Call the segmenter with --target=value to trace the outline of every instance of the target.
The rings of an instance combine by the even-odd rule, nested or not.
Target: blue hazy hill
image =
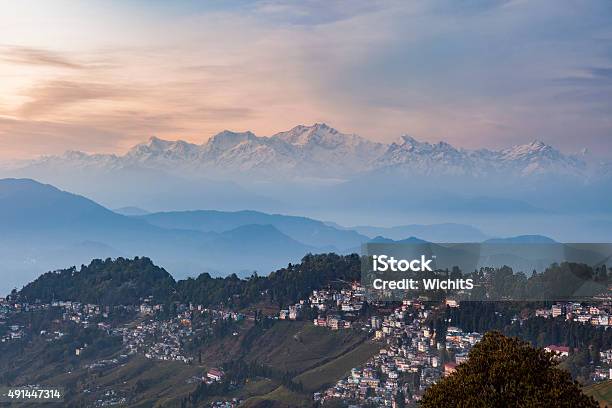
[[[262,212],[245,210],[232,212],[209,210],[162,212],[145,215],[137,218],[145,220],[150,224],[165,228],[184,229],[192,229],[203,231],[221,232],[247,225],[269,225],[296,240],[311,246],[328,248],[332,250],[341,251],[357,246],[368,240],[366,236],[352,230],[345,230],[336,228],[314,219],[303,217],[274,214],[267,214]]]
[[[291,262],[299,261],[306,253],[319,251],[316,247],[304,244],[281,232],[272,225],[244,225],[221,232],[206,232],[194,230],[165,228],[150,224],[146,220],[117,214],[90,200],[29,179],[2,179],[0,183],[0,268],[3,272],[0,291],[7,292],[14,287],[18,287],[44,271],[89,262],[93,257],[149,255],[166,268],[175,276],[182,277],[207,271],[214,274],[249,273],[254,270],[267,272]]]

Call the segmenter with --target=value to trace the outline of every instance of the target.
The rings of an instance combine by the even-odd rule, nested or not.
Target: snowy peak
[[[400,138],[393,142],[389,145],[388,150],[401,150],[409,152],[420,149],[424,145],[428,143],[422,143],[417,140],[413,137],[408,135],[402,135]]]
[[[433,144],[426,142],[420,142],[413,137],[408,135],[403,135],[399,140],[389,146],[388,151],[399,151],[415,153],[447,152],[458,152],[458,150],[448,143],[440,141],[440,142]]]
[[[146,153],[148,154],[161,152],[167,149],[173,142],[161,139],[157,137],[153,136],[148,139],[148,142],[140,143],[129,150],[128,155],[136,155]]]
[[[400,140],[390,145],[382,156],[376,160],[375,166],[382,168],[395,168],[408,173],[423,175],[479,175],[487,171],[485,168],[479,169],[468,151],[458,149],[445,142],[440,142],[433,144],[426,142],[421,142],[410,136],[404,135]]]
[[[180,140],[174,141],[165,140],[155,137],[151,137],[146,143],[138,144],[128,151],[125,157],[132,159],[145,160],[160,157],[165,157],[171,159],[179,159],[187,157],[194,154],[198,148],[197,145]]]
[[[306,151],[310,149],[324,149],[331,150],[338,149],[347,152],[349,151],[356,152],[360,150],[371,149],[375,151],[380,150],[383,146],[382,144],[373,142],[354,134],[345,134],[323,123],[318,123],[311,126],[300,125],[295,127],[288,131],[278,133],[272,136],[271,139],[283,141],[301,150]]]
[[[459,175],[465,175],[478,177],[495,174],[521,176],[547,175],[551,174],[583,176],[587,164],[575,156],[567,156],[541,141],[536,140],[530,143],[498,151],[484,149],[476,150],[459,149],[443,141],[433,144],[422,142],[405,135],[398,141],[389,145],[388,149],[376,162],[376,167],[387,168],[397,168],[414,174]]]
[[[557,158],[562,156],[561,153],[550,146],[539,140],[536,140],[528,144],[519,145],[500,151],[504,159],[515,160],[517,159],[522,160],[539,156],[553,157]]]
[[[522,175],[537,175],[549,173],[559,175],[584,176],[587,169],[587,164],[580,156],[565,155],[556,149],[538,140],[536,140],[528,144],[519,145],[503,150],[499,152],[499,161],[518,170]]]
[[[311,126],[299,125],[286,132],[281,132],[271,136],[270,140],[290,154],[296,162],[294,168],[301,172],[307,172],[313,175],[329,175],[330,172],[334,172],[336,176],[346,176],[358,171],[366,170],[372,162],[384,152],[386,146],[382,144],[373,142],[354,134],[344,134],[324,123],[318,123]]]
[[[236,132],[225,130],[214,136],[206,142],[203,146],[205,147],[217,149],[222,150],[230,149],[242,143],[249,142],[257,142],[259,138],[256,135],[249,131],[245,132]]]
[[[70,160],[81,160],[86,159],[90,157],[87,153],[81,151],[75,150],[68,150],[61,156],[63,159]]]
[[[74,169],[89,167],[102,168],[134,168],[161,169],[185,176],[198,177],[216,175],[232,178],[247,173],[270,181],[275,178],[346,179],[365,172],[381,170],[396,170],[408,175],[453,175],[473,177],[498,176],[533,176],[546,175],[584,177],[587,173],[588,160],[585,155],[566,155],[539,140],[501,150],[472,150],[457,148],[443,141],[432,143],[420,141],[406,134],[391,144],[377,143],[353,134],[344,134],[324,123],[317,123],[311,126],[300,125],[268,137],[260,137],[249,131],[244,132],[222,131],[200,145],[179,140],[173,141],[152,137],[146,142],[135,146],[122,156],[98,154],[91,155],[81,152],[67,152],[62,156],[45,157],[29,165],[35,167],[67,167]],[[589,174],[603,170],[602,166]]]
[[[169,141],[161,139],[155,136],[151,136],[146,144],[142,144],[152,150],[163,150],[174,142],[170,141]]]
[[[336,147],[346,141],[346,139],[352,136],[342,134],[335,129],[323,123],[317,123],[316,125],[310,126],[299,125],[286,132],[280,132],[272,137],[283,141],[295,146],[317,145],[332,148]]]

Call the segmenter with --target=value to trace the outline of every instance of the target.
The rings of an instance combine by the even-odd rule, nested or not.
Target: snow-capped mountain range
[[[385,153],[376,160],[375,167],[385,167],[402,168],[408,171],[420,174],[456,175],[469,176],[506,175],[522,176],[547,175],[577,176],[582,177],[588,175],[588,162],[585,156],[573,155],[565,155],[552,147],[540,141],[534,141],[528,144],[514,146],[503,150],[493,150],[483,149],[475,150],[459,149],[445,142],[432,144],[425,142],[420,142],[409,136],[403,136],[400,141],[389,145]]]
[[[325,124],[317,124],[310,126],[297,126],[287,131],[270,136],[258,136],[251,132],[222,131],[201,145],[180,140],[170,141],[152,137],[146,142],[135,146],[124,155],[104,154],[88,154],[72,150],[60,156],[46,156],[28,163],[25,167],[32,169],[57,168],[114,170],[121,169],[152,169],[171,172],[178,172],[183,176],[231,176],[246,175],[257,177],[345,178],[370,171],[391,170],[409,174],[426,175],[453,175],[475,177],[491,175],[532,176],[547,175],[572,176],[583,178],[597,173],[584,155],[566,155],[550,146],[538,141],[501,150],[472,150],[457,148],[445,142],[434,143],[421,142],[409,136],[403,136],[396,142],[389,144],[377,143],[353,134],[344,134]]]

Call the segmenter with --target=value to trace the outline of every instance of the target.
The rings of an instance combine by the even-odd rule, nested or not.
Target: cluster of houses
[[[177,309],[177,315],[166,320],[151,318],[142,320],[139,324],[116,329],[115,332],[122,335],[124,347],[129,354],[139,353],[150,359],[180,361],[187,363],[193,362],[193,357],[186,355],[182,345],[186,339],[194,335],[199,329],[194,328],[192,323],[194,314],[209,314],[212,318],[213,324],[219,320],[228,320],[239,321],[245,318],[243,314],[235,312],[210,309],[200,305],[186,304],[178,304]],[[161,305],[150,305],[146,303],[140,305],[140,312],[145,316],[153,314],[157,311],[161,311]]]
[[[279,319],[304,320],[307,309],[314,310],[318,315],[313,321],[314,325],[336,330],[355,327],[370,330],[376,340],[384,344],[379,353],[362,367],[354,369],[349,376],[323,392],[314,394],[315,401],[324,402],[333,399],[380,406],[394,406],[399,398],[404,398],[406,404],[418,402],[427,387],[454,371],[457,365],[466,361],[470,349],[482,339],[482,333],[466,332],[458,327],[447,327],[444,341],[436,340],[439,336],[425,323],[431,311],[425,304],[417,300],[404,300],[401,307],[383,315],[374,314],[365,322],[360,314],[365,304],[365,290],[356,282],[342,289],[327,288],[313,291],[309,298],[302,300],[279,313]],[[554,304],[550,309],[540,309],[535,312],[538,317],[562,317],[596,325],[606,325],[610,324],[610,308],[603,306],[586,306],[576,303]],[[561,345],[549,345],[546,349],[561,359],[569,355],[569,348]],[[611,378],[612,370],[597,365],[594,369],[593,380]],[[454,308],[459,307],[459,302],[449,298],[444,306]],[[612,349],[608,355],[602,356],[602,360],[612,361]]]
[[[354,327],[354,323],[357,319],[365,304],[365,289],[358,282],[354,282],[349,286],[338,289],[329,288],[318,290],[314,290],[311,294],[308,299],[304,299],[293,305],[279,312],[278,318],[282,320],[300,320],[304,319],[305,315],[304,311],[308,308],[318,316],[312,320],[315,326],[325,327],[335,330],[345,329]]]
[[[587,305],[577,302],[559,302],[554,304],[549,308],[539,309],[535,310],[535,316],[545,318],[559,318],[605,328],[606,330],[612,326],[612,306],[608,301],[597,305]],[[596,382],[605,380],[612,379],[612,350],[600,351],[600,364],[593,367],[592,380]],[[568,357],[571,351],[569,347],[560,345],[548,345],[545,350],[554,354],[558,360]]]
[[[333,386],[321,393],[314,393],[314,400],[324,403],[333,398],[360,404],[383,406],[396,406],[399,398],[404,398],[404,404],[411,404],[417,402],[427,388],[442,377],[455,371],[457,365],[467,361],[470,349],[482,339],[482,333],[465,332],[459,327],[447,327],[444,342],[434,340],[438,337],[425,323],[430,310],[418,301],[404,300],[403,305],[384,317],[373,315],[367,325],[374,333],[374,338],[384,344],[379,353],[362,367],[353,369],[350,376],[339,381]],[[609,305],[597,306],[587,306],[577,303],[557,303],[549,309],[536,309],[536,316],[547,317],[560,317],[598,326],[607,326],[612,324]],[[601,365],[594,366],[592,378],[595,382],[612,378],[612,350],[601,352]],[[569,347],[560,345],[548,345],[545,350],[555,355],[557,359],[566,358],[570,353]],[[447,307],[459,307],[458,302],[452,299],[445,302]]]
[[[605,327],[612,326],[612,308],[610,304],[606,303],[597,306],[591,305],[590,306],[575,302],[567,302],[563,303],[555,303],[549,308],[539,309],[535,310],[535,317],[552,318],[562,318],[569,320],[597,326],[603,326]]]
[[[313,291],[310,296],[279,312],[278,318],[284,320],[311,320],[314,325],[335,330],[354,328],[369,331],[380,345],[380,351],[362,366],[354,368],[348,376],[323,392],[313,394],[315,400],[324,404],[327,400],[338,399],[359,404],[378,406],[396,406],[401,398],[408,405],[418,402],[427,388],[442,377],[453,372],[456,366],[468,360],[468,351],[482,339],[482,334],[465,332],[459,327],[447,327],[445,337],[440,338],[427,322],[434,307],[417,300],[404,300],[398,308],[383,310],[381,305],[367,303],[364,287],[355,282],[338,288],[329,288]],[[200,333],[201,327],[193,327],[196,314],[206,314],[211,317],[213,323],[219,320],[239,321],[249,317],[233,311],[209,309],[199,305],[176,304],[174,316],[162,321],[158,315],[165,307],[146,298],[140,305],[112,307],[66,301],[32,304],[16,302],[0,297],[0,342],[19,340],[25,335],[26,328],[11,321],[10,316],[17,313],[54,308],[60,308],[61,320],[85,327],[97,327],[112,335],[121,336],[125,352],[119,358],[98,361],[87,366],[92,369],[116,365],[130,354],[139,353],[150,359],[179,361],[190,363],[194,358],[188,356],[182,346],[188,338]],[[544,318],[561,318],[604,327],[612,326],[612,308],[609,304],[586,306],[578,302],[556,303],[549,308],[535,310],[535,315]],[[612,378],[612,350],[601,351],[601,365],[594,367],[593,377],[594,381]],[[141,315],[136,323],[114,327],[110,324],[116,309]],[[220,369],[211,368],[201,377],[201,381],[211,384],[223,380],[224,374]],[[569,348],[561,345],[549,345],[545,349],[561,359],[571,354]],[[64,336],[60,329],[40,332],[49,342]],[[236,400],[214,402],[212,407],[233,407],[241,403]],[[121,397],[112,395],[100,402],[99,407],[115,401]],[[457,301],[448,299],[445,307],[460,307]],[[74,351],[78,357],[86,348],[84,343]]]
[[[284,320],[297,320],[301,319],[303,310],[304,303],[297,303],[299,304],[291,305],[288,309],[284,309],[280,310],[279,315],[279,319]]]
[[[105,306],[69,301],[55,301],[48,303],[22,303],[13,301],[9,298],[0,298],[0,341],[4,342],[21,339],[25,334],[24,327],[18,324],[8,324],[9,315],[58,307],[61,318],[54,323],[69,322],[84,327],[96,327],[105,331],[110,335],[121,336],[127,354],[139,353],[150,359],[165,360],[174,360],[189,363],[194,359],[186,355],[181,345],[184,339],[193,335],[192,320],[194,313],[209,314],[212,318],[213,323],[219,320],[228,320],[239,321],[246,317],[239,312],[210,309],[200,305],[176,303],[175,307],[176,315],[168,320],[159,320],[156,315],[164,310],[163,304],[154,304],[151,298],[144,299],[140,305],[127,305]],[[112,325],[112,316],[115,312],[139,314],[143,317],[138,324],[131,324],[121,327]],[[41,330],[39,334],[49,341],[60,339],[64,334],[61,330]],[[74,349],[75,356],[80,356],[87,347],[85,343]],[[109,362],[100,362],[99,365],[105,365]]]
[[[343,319],[338,315],[329,315],[326,317],[320,317],[316,318],[313,322],[315,326],[326,327],[332,330],[336,330],[345,329],[351,328],[351,322]]]
[[[107,390],[102,396],[101,398],[95,400],[94,405],[96,407],[108,407],[115,406],[119,405],[119,406],[127,404],[127,397],[119,395],[116,391],[112,390]]]
[[[25,328],[15,323],[7,325],[8,316],[12,314],[18,314],[22,312],[33,312],[45,310],[52,308],[59,308],[61,313],[61,320],[65,322],[69,321],[79,325],[85,328],[90,327],[97,327],[104,330],[109,330],[111,326],[108,321],[111,311],[111,307],[107,306],[103,307],[93,304],[83,304],[78,302],[64,301],[55,301],[48,303],[26,303],[14,302],[7,298],[0,298],[0,332],[3,327],[9,328],[4,330],[5,334],[0,336],[0,342],[6,342],[12,340],[19,340],[25,336]],[[61,338],[64,334],[59,330],[51,331],[41,330],[39,335],[47,338],[48,341],[57,340]],[[116,306],[112,309],[120,308],[122,309],[131,308],[127,306]],[[53,321],[60,324],[60,319]]]
[[[4,335],[0,336],[0,342],[4,342],[2,343],[8,342],[13,340],[17,340],[21,339],[24,335],[23,327],[20,325],[16,324],[12,324],[8,326],[7,325],[7,330]]]
[[[170,319],[161,321],[153,319],[145,320],[138,324],[132,327],[123,327],[122,332],[123,345],[129,354],[139,353],[150,359],[182,361],[186,363],[191,362],[193,358],[186,356],[182,348],[182,341],[193,333],[189,321],[182,316],[178,316]]]
[[[314,393],[314,400],[325,404],[327,400],[339,399],[360,405],[397,406],[402,398],[404,404],[412,404],[419,400],[427,387],[434,383],[442,376],[451,373],[457,365],[464,361],[470,348],[483,337],[478,333],[465,333],[458,328],[449,328],[445,343],[436,341],[435,332],[425,323],[431,310],[419,301],[405,300],[401,306],[384,316],[372,315],[366,325],[373,332],[375,337],[381,344],[379,352],[364,365],[353,369],[348,377],[340,380],[333,386],[321,393]]]
[[[242,399],[236,398],[231,399],[233,400],[224,401],[226,400],[213,402],[207,407],[214,408],[236,408],[241,405],[244,401]]]
[[[360,311],[363,307],[365,302],[366,296],[365,288],[358,282],[353,282],[349,287],[345,287],[339,290],[330,289],[314,290],[307,301],[316,309],[320,312],[325,312],[331,308],[346,313],[355,313]]]

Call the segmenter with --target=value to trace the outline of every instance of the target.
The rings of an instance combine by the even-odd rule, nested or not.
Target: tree
[[[399,408],[405,408],[406,404],[405,403],[405,397],[404,392],[400,389],[397,393],[395,397],[396,407]]]
[[[494,331],[486,333],[482,340],[470,351],[468,361],[458,366],[456,372],[444,378],[427,390],[423,397],[421,406],[426,408],[434,407],[579,407],[597,408],[598,404],[591,398],[582,393],[578,383],[573,381],[569,373],[558,368],[551,355],[543,350],[534,348],[528,343],[516,338],[510,338]]]

